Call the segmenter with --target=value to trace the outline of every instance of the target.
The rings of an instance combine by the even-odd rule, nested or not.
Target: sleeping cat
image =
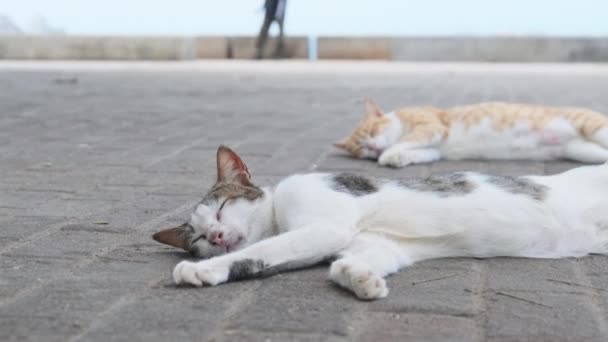
[[[308,266],[331,260],[329,278],[338,285],[350,290],[360,299],[375,299],[387,296],[388,290],[384,277],[420,260],[459,256],[484,258],[498,256],[541,258],[577,257],[593,253],[608,254],[608,164],[581,167],[553,176],[506,177],[467,172],[416,180],[373,179],[351,174],[314,173],[294,175],[286,178],[273,187],[259,187],[253,184],[248,169],[236,153],[223,145],[217,152],[217,182],[195,208],[189,220],[181,226],[156,233],[153,238],[160,242],[184,249],[196,256],[208,259],[195,262],[182,260],[174,269],[173,276],[176,284],[214,285]]]
[[[587,109],[559,107],[550,107],[505,103],[486,103],[452,108],[444,110],[431,107],[412,107],[385,114],[372,100],[367,100],[365,116],[351,136],[336,143],[336,146],[349,152],[353,157],[378,159],[378,164],[395,167],[401,167],[411,164],[432,162],[441,159],[455,160],[464,159],[516,159],[549,160],[564,158],[589,163],[600,163],[608,161],[608,117]]]

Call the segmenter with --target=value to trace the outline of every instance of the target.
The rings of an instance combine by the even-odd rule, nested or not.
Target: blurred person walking
[[[263,54],[267,41],[270,27],[275,20],[279,27],[279,35],[277,45],[273,54],[273,58],[278,58],[283,57],[284,49],[284,24],[286,4],[287,0],[265,0],[264,8],[265,10],[265,16],[257,41],[256,47],[257,49],[255,58],[259,59],[263,58]]]

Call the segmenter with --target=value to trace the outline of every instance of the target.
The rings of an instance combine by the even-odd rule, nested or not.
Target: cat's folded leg
[[[436,161],[441,158],[441,154],[439,150],[435,148],[426,148],[410,149],[408,145],[396,144],[381,154],[378,160],[379,164],[384,166],[397,167],[397,168],[406,166],[412,164],[426,163]]]
[[[198,286],[207,285],[215,285],[229,281],[238,280],[271,274],[288,269],[300,268],[318,263],[337,254],[349,245],[354,235],[354,231],[348,228],[339,227],[331,223],[322,222],[317,224],[290,231],[258,242],[238,251],[198,262],[182,261],[175,268],[173,273],[174,281],[178,284],[185,283]]]
[[[601,128],[590,137],[590,140],[594,142],[607,149],[608,149],[608,127],[605,127]]]
[[[351,290],[359,299],[370,300],[386,297],[389,291],[384,278],[387,275],[396,272],[402,267],[411,264],[411,260],[403,253],[396,244],[384,238],[368,234],[362,234],[356,237],[351,246],[341,253],[342,257],[331,264],[329,275],[330,280],[347,289]]]
[[[608,161],[608,149],[604,148],[596,143],[579,139],[568,142],[565,147],[563,151],[564,157],[577,161],[587,163],[603,163]]]

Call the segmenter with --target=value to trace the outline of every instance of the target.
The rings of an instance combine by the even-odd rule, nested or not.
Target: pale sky
[[[286,19],[286,33],[293,35],[529,35],[576,36],[608,36],[608,0],[379,0],[288,0]],[[263,16],[261,0],[0,0],[0,13],[8,16],[23,29],[30,30],[36,16],[44,16],[50,25],[74,34],[139,35],[256,35]]]

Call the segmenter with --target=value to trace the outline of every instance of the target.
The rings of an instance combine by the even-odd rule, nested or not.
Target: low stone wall
[[[356,38],[332,37],[319,37],[317,50],[319,59],[372,59],[389,60],[393,58],[392,49],[392,39],[379,37],[365,38],[366,37]]]
[[[392,46],[392,59],[399,60],[422,61],[473,61],[496,62],[608,62],[608,38],[545,38],[523,37],[507,37],[453,38],[394,38]]]
[[[243,58],[252,58],[256,53],[254,37],[106,37],[84,36],[28,36],[24,35],[6,36],[0,35],[0,59],[27,60],[183,60],[206,59]],[[286,58],[297,58],[304,59],[308,58],[308,39],[303,37],[290,37],[285,40],[284,54]],[[269,39],[264,54],[267,58],[272,56],[276,43],[275,39]]]
[[[256,54],[256,43],[257,39],[252,37],[228,37],[226,40],[228,48],[228,53],[224,58],[247,59],[251,59]],[[289,37],[284,39],[284,46],[283,50],[284,58],[308,59],[308,39],[304,37]],[[266,44],[263,55],[264,58],[272,58],[277,46],[277,40],[274,38],[269,38]]]
[[[69,36],[0,36],[0,58],[5,59],[68,60],[72,59],[81,60],[167,60],[194,59],[200,53],[197,47],[197,39],[180,37],[107,37]],[[211,54],[221,46],[213,38],[212,49],[203,49],[205,55]],[[222,58],[222,54],[217,54],[218,58]]]
[[[315,59],[364,59],[418,61],[464,61],[487,62],[608,62],[608,37],[589,38],[531,37],[321,37],[311,42],[316,45]],[[98,60],[177,60],[241,58],[248,59],[255,57],[255,37],[106,37],[84,36],[30,36],[24,35],[0,36],[0,59],[75,60],[89,59]],[[305,37],[287,37],[285,43],[284,58],[309,59],[309,40]],[[276,40],[270,38],[264,53],[265,58],[271,58],[276,46]]]
[[[608,62],[608,38],[569,38],[505,37],[429,37],[359,38],[325,37],[318,40],[319,58],[338,59],[371,59],[417,61],[464,61],[487,62]]]

